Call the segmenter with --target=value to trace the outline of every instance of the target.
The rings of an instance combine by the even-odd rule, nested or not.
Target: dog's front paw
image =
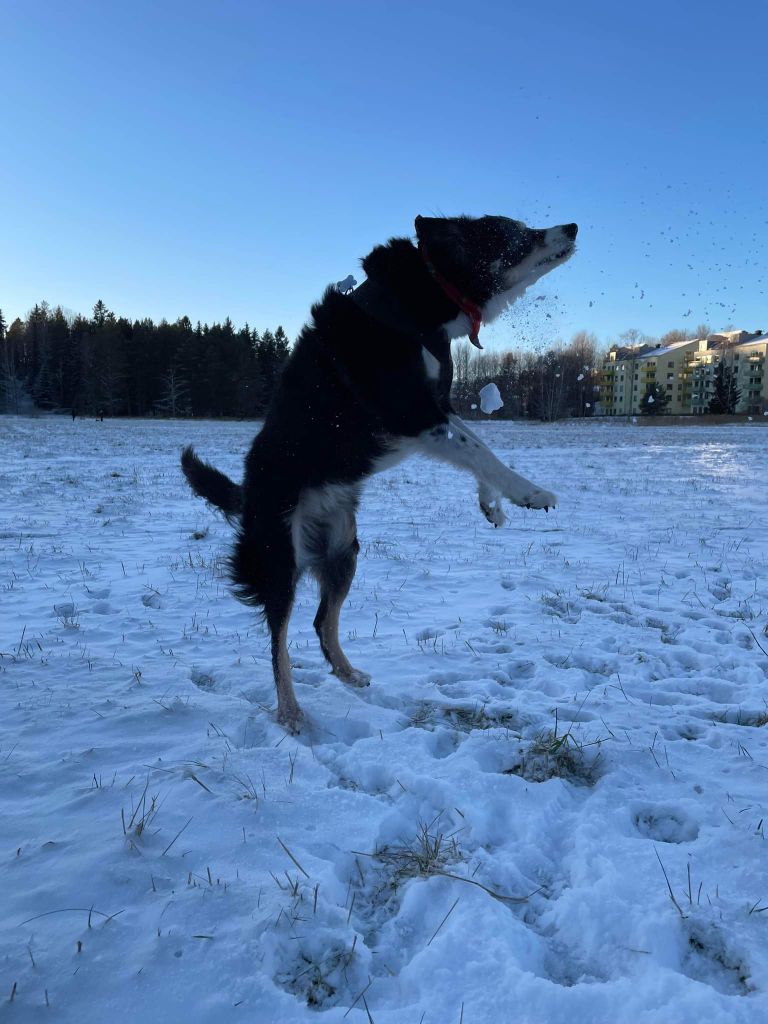
[[[506,521],[506,517],[501,507],[500,502],[496,501],[486,503],[480,499],[480,508],[488,522],[497,528],[503,526]]]
[[[550,508],[556,507],[557,502],[557,497],[551,492],[537,488],[527,493],[516,503],[526,508],[533,509],[543,509],[548,512]]]
[[[368,674],[350,666],[349,668],[338,668],[334,669],[334,674],[346,684],[358,688],[364,688],[370,686],[372,677]]]
[[[277,716],[278,723],[291,735],[297,735],[300,731],[304,716],[298,704],[292,703],[293,704],[278,705]]]

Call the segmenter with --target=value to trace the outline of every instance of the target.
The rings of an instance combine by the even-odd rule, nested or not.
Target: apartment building
[[[666,414],[680,414],[691,411],[688,367],[699,346],[708,344],[705,339],[694,339],[673,344],[665,347],[644,345],[633,348],[611,350],[603,364],[602,372],[598,380],[600,410],[605,415],[631,415],[640,413],[640,405],[649,385],[659,385],[668,395],[669,401],[665,408]]]
[[[741,397],[736,412],[761,413],[768,409],[768,374],[765,369],[768,352],[768,334],[731,331],[680,342],[664,347],[647,345],[612,349],[604,361],[598,380],[599,401],[596,413],[604,415],[638,415],[641,410],[641,402],[649,385],[658,385],[669,397],[664,412],[669,415],[701,414],[707,412],[713,392],[714,377],[720,361],[724,359],[735,374]]]
[[[751,335],[746,332],[724,332],[718,335],[712,335],[713,345],[697,354],[691,366],[691,402],[689,411],[695,414],[706,413],[713,394],[715,376],[719,365],[723,360],[734,376],[741,397],[736,409],[737,413],[760,414],[768,410],[768,374],[765,369],[768,356],[768,334]]]

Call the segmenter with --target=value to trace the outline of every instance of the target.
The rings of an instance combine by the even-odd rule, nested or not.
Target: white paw
[[[551,492],[539,489],[535,489],[523,495],[521,499],[514,502],[524,507],[534,509],[544,509],[547,511],[557,505],[557,497]]]
[[[277,718],[278,723],[291,735],[295,735],[299,733],[303,719],[303,714],[298,704],[293,703],[285,705],[278,705]]]
[[[503,526],[506,521],[506,517],[501,507],[500,501],[496,500],[487,503],[481,500],[480,507],[486,519],[496,528]]]
[[[349,669],[342,669],[338,668],[333,670],[335,675],[348,685],[358,688],[363,688],[368,687],[371,683],[371,676],[368,674],[350,666]]]

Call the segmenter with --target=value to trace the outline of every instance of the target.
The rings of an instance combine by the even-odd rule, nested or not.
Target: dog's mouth
[[[573,253],[576,246],[570,245],[557,252],[539,261],[535,266],[540,267],[549,266],[563,261],[569,258]]]

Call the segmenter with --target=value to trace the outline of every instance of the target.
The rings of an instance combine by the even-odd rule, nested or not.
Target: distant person
[[[98,413],[98,417],[101,423],[104,419],[104,410],[103,408],[99,408]]]
[[[76,420],[77,412],[76,408],[72,406],[71,414],[73,423]]]

